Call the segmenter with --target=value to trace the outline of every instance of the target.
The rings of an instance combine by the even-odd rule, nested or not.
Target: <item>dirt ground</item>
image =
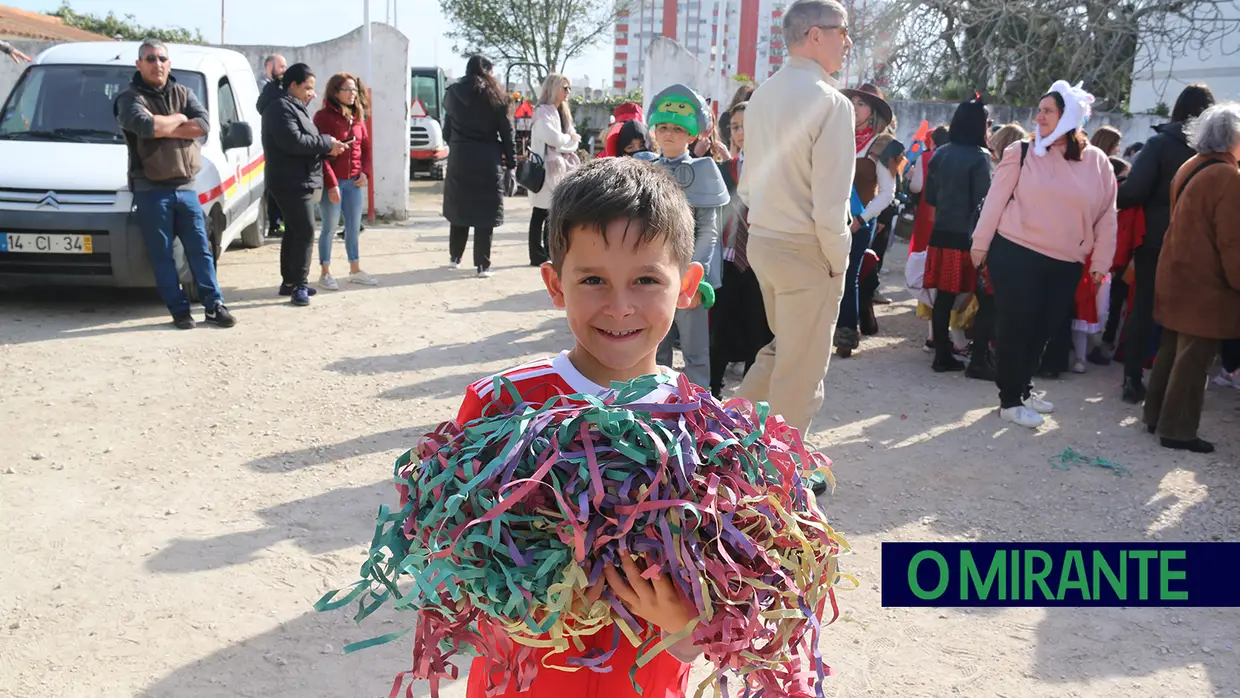
[[[391,462],[425,430],[451,416],[468,381],[568,346],[571,335],[526,262],[526,201],[514,200],[494,248],[496,276],[488,281],[446,268],[447,233],[433,188],[418,186],[411,221],[368,230],[361,239],[365,266],[383,286],[320,293],[305,310],[276,297],[278,245],[225,254],[219,272],[239,327],[175,332],[159,302],[147,293],[37,291],[0,294],[0,551],[0,697],[386,697],[393,676],[408,667],[409,640],[345,656],[341,645],[405,627],[406,619],[380,613],[358,627],[347,612],[315,613],[310,605],[325,592],[355,581],[380,503],[391,501]],[[1119,367],[1098,368],[1045,385],[1060,411],[1039,433],[1010,429],[996,417],[994,385],[932,373],[921,347],[925,331],[895,269],[884,281],[897,303],[880,310],[881,333],[850,360],[833,360],[815,436],[834,461],[839,486],[822,504],[854,549],[843,565],[860,579],[860,589],[839,595],[844,614],[823,636],[823,654],[836,673],[825,688],[829,696],[1240,696],[1240,613],[1233,609],[959,610],[881,608],[879,552],[882,541],[1240,540],[1239,391],[1210,387],[1202,433],[1220,446],[1212,458],[1160,450],[1118,398]],[[1049,460],[1069,447],[1125,465],[1131,478],[1096,468],[1055,469]],[[444,698],[463,696],[460,680],[444,688]]]

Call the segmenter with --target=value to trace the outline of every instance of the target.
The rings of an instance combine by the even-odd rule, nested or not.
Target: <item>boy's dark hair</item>
[[[550,205],[548,221],[548,245],[553,268],[560,273],[569,248],[573,228],[585,228],[603,235],[605,244],[611,244],[605,237],[607,226],[618,220],[627,220],[637,236],[633,244],[661,241],[669,247],[676,262],[684,270],[692,260],[694,245],[694,222],[692,210],[683,192],[666,169],[653,163],[633,158],[604,158],[593,160],[571,173],[557,186]]]
[[[948,126],[944,125],[940,125],[933,130],[930,135],[930,139],[934,143],[936,148],[947,145],[950,141],[950,130]]]

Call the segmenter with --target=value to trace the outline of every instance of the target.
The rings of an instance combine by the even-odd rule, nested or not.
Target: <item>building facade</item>
[[[1146,41],[1142,41],[1137,64],[1148,68],[1134,71],[1128,110],[1133,113],[1154,111],[1160,104],[1170,109],[1183,88],[1192,83],[1206,83],[1219,101],[1240,101],[1240,32],[1232,31],[1217,37],[1215,41],[1203,46],[1155,47]],[[1240,3],[1220,3],[1218,10],[1223,21],[1240,22]],[[1149,51],[1158,51],[1151,61]]]
[[[646,52],[654,37],[662,36],[675,40],[700,62],[725,77],[744,75],[759,82],[772,75],[782,65],[786,52],[781,31],[783,14],[787,3],[780,0],[621,0],[614,32],[614,61],[613,90],[626,93],[643,85]]]

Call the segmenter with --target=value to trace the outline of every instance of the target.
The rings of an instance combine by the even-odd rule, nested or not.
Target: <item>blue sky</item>
[[[324,41],[346,33],[363,24],[363,0],[223,0],[225,4],[225,37],[229,43],[244,44],[301,45]],[[103,15],[110,11],[120,16],[132,13],[139,23],[148,26],[180,26],[199,30],[209,42],[219,42],[221,0],[202,0],[192,3],[155,2],[151,0],[69,0],[75,11]],[[414,65],[429,65],[437,62],[458,76],[464,71],[464,60],[453,54],[451,40],[444,38],[451,27],[440,11],[438,0],[399,0],[398,27],[411,41],[410,59]],[[608,34],[600,44],[569,64],[566,72],[574,81],[589,76],[591,87],[599,87],[601,81],[611,82],[612,48]],[[62,0],[4,0],[8,5],[39,12],[56,11]],[[371,20],[379,22],[386,21],[385,0],[371,0]]]

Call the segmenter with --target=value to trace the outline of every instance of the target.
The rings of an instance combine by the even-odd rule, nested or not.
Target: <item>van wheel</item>
[[[191,303],[196,303],[200,302],[197,286],[185,255],[184,249],[180,239],[175,239],[173,247],[174,260],[182,287]],[[216,215],[207,215],[207,230],[209,245],[213,258],[213,264],[218,270],[218,260],[222,251],[220,241],[222,230],[221,223]]]
[[[241,235],[242,246],[246,248],[251,249],[262,247],[265,241],[268,228],[267,197],[265,192],[259,202],[258,217],[254,224],[242,230]]]
[[[441,162],[432,166],[431,173],[431,178],[436,181],[442,181],[445,179],[446,171],[446,164]]]

